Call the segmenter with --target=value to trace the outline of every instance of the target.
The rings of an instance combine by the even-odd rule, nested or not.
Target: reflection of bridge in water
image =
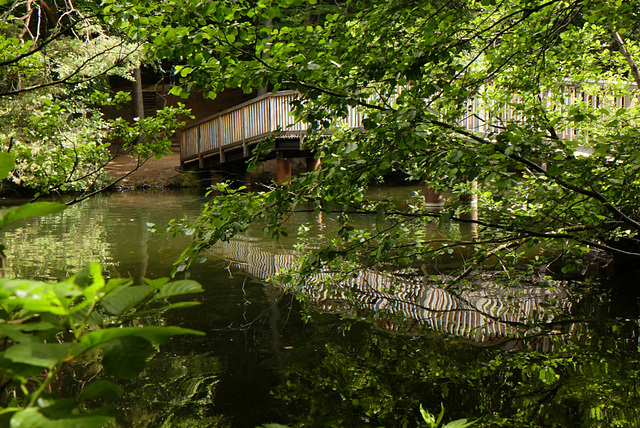
[[[384,329],[400,333],[413,333],[425,328],[449,334],[482,344],[500,343],[523,335],[527,325],[552,322],[553,316],[547,309],[568,310],[570,305],[566,290],[558,289],[551,290],[533,285],[501,286],[487,279],[477,281],[473,289],[462,291],[452,291],[429,283],[427,278],[412,276],[406,277],[364,269],[354,277],[341,282],[332,281],[332,272],[322,272],[313,276],[311,282],[303,291],[312,298],[320,309],[351,313],[360,308],[373,311],[377,324]],[[265,280],[280,272],[295,266],[296,253],[292,250],[268,249],[262,241],[243,238],[217,244],[210,253],[227,261],[258,279]],[[550,345],[549,338],[544,338],[535,346],[546,350]],[[321,286],[327,281],[331,283],[329,287]]]

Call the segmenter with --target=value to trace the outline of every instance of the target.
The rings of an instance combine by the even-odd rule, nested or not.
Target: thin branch
[[[11,91],[5,92],[0,92],[0,97],[5,96],[15,95],[57,85],[67,84],[71,84],[75,85],[93,80],[98,77],[103,76],[119,66],[117,62],[100,72],[92,76],[73,81],[71,80],[82,71],[90,63],[97,58],[113,50],[126,44],[126,41],[120,41],[119,43],[107,49],[103,50],[84,60],[81,64],[77,66],[75,70],[65,78]],[[121,58],[121,60],[125,59],[133,55],[137,48],[129,52]]]
[[[618,46],[619,50],[627,62],[632,76],[637,86],[640,90],[640,72],[637,64],[634,60],[629,51],[627,50],[626,45],[618,31],[614,31],[613,36]]]
[[[81,21],[77,21],[66,27],[52,36],[46,39],[41,43],[36,45],[36,47],[13,58],[12,59],[0,62],[0,67],[5,67],[13,64],[18,62],[43,50],[51,43],[64,35],[68,31],[73,29]]]
[[[620,219],[625,223],[636,230],[640,230],[640,224],[626,215],[613,205],[608,199],[598,192],[594,190],[589,190],[579,186],[570,183],[557,176],[551,175],[543,168],[539,165],[521,156],[514,154],[509,154],[508,157],[528,167],[533,171],[550,179],[560,186],[591,198],[601,202],[606,209]],[[459,127],[430,118],[427,122],[444,129],[449,130],[483,144],[494,145],[491,141],[487,140]]]
[[[104,187],[88,193],[84,193],[80,196],[66,203],[66,205],[73,205],[112,188],[135,172],[139,169],[148,161],[156,155],[152,155],[137,163],[136,167],[126,173],[108,185]]]

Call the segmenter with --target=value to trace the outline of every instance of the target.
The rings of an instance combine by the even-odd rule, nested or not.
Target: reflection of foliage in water
[[[145,371],[127,386],[125,395],[119,403],[118,427],[136,427],[159,426],[176,428],[181,427],[205,427],[214,426],[219,427],[228,426],[222,416],[212,415],[207,412],[213,405],[218,374],[222,369],[218,357],[209,355],[197,354],[175,355],[168,351],[156,354],[147,364]]]
[[[480,342],[494,341],[516,336],[539,334],[536,324],[545,324],[571,307],[570,288],[567,284],[556,288],[549,287],[543,277],[513,279],[511,284],[505,278],[500,282],[498,274],[470,277],[463,286],[443,288],[439,283],[446,282],[446,277],[442,275],[433,278],[413,272],[387,273],[358,266],[345,272],[322,270],[309,276],[303,286],[295,290],[300,298],[311,300],[316,308],[325,311],[337,311],[344,315],[373,318],[380,327],[397,332],[407,332],[426,328]],[[220,243],[210,250],[212,254],[230,261],[255,277],[266,280],[282,272],[295,265],[299,254],[281,249],[268,249],[258,240],[249,238]]]
[[[289,407],[291,420],[305,426],[420,426],[420,404],[432,412],[438,412],[442,401],[446,409],[446,420],[465,418],[479,419],[477,426],[533,426],[640,426],[640,396],[637,381],[640,370],[637,320],[624,321],[607,294],[584,287],[541,287],[545,282],[526,283],[520,276],[511,284],[488,277],[476,282],[479,290],[470,282],[465,290],[433,288],[437,302],[446,303],[445,293],[463,296],[469,305],[430,306],[429,287],[401,281],[388,286],[381,275],[361,269],[342,283],[335,281],[336,276],[324,275],[333,288],[309,287],[303,289],[310,319],[309,328],[285,354],[284,379],[276,389],[277,395]],[[287,252],[271,252],[253,239],[240,239],[218,244],[211,252],[257,277],[263,278],[291,264]],[[475,335],[445,323],[464,318],[485,325],[492,321],[482,313],[496,315],[510,324],[503,334],[472,344]],[[332,315],[316,313],[317,309],[338,312],[344,319],[340,321]]]
[[[435,336],[398,336],[363,323],[339,324],[318,322],[310,323],[315,330],[312,341],[293,350],[285,373],[286,379],[277,390],[278,396],[288,402],[300,419],[299,426],[420,426],[419,405],[436,412],[444,402],[447,419],[477,418],[480,427],[515,426],[541,427],[546,426],[640,426],[640,393],[637,381],[640,371],[638,356],[638,328],[636,322],[595,321],[589,324],[582,324],[569,334],[555,336],[549,352],[539,352],[540,343],[550,337],[520,341],[513,351],[471,345],[458,339],[448,340]],[[573,317],[592,318],[595,301],[588,300],[574,309]]]
[[[185,340],[163,354],[154,355],[144,376],[130,384],[127,397],[119,402],[120,427],[163,426],[169,427],[232,426],[251,426],[235,423],[236,410],[227,405],[237,383],[244,383],[253,393],[232,398],[262,417],[260,423],[276,420],[294,426],[401,426],[405,420],[409,426],[420,426],[419,405],[436,414],[442,401],[446,409],[445,421],[461,418],[479,419],[477,426],[640,426],[636,410],[640,405],[636,383],[639,376],[637,322],[583,322],[610,318],[609,297],[597,293],[560,296],[557,307],[565,308],[549,327],[563,334],[550,339],[544,327],[527,343],[520,341],[512,353],[487,346],[471,346],[467,340],[418,335],[415,317],[393,317],[380,306],[384,299],[349,306],[352,317],[370,319],[377,326],[338,318],[333,315],[310,313],[314,321],[301,325],[297,304],[290,309],[283,298],[278,302],[279,318],[273,311],[257,314],[276,299],[264,299],[264,289],[256,283],[246,284],[239,278],[225,286],[217,275],[208,285],[209,293],[201,310],[191,311],[194,327],[211,333],[218,326],[220,337],[196,343],[206,348],[201,352]],[[109,232],[102,229],[113,225],[115,216],[123,208],[111,209],[111,219],[98,207],[78,214],[73,206],[69,216],[51,216],[47,225],[31,220],[29,229],[44,236],[53,230],[64,234],[65,244],[43,239],[44,249],[48,243],[64,257],[89,256],[109,258],[118,251],[106,244]],[[240,265],[257,276],[284,253],[268,253],[264,245],[257,246]],[[82,374],[92,377],[96,368],[89,365],[67,375],[70,380]],[[32,251],[27,243],[17,242],[24,250],[14,251],[8,264]],[[525,295],[511,291],[509,305],[523,305]],[[259,395],[274,387],[283,405]],[[539,352],[538,344],[548,339],[554,343],[549,352]],[[239,380],[239,370],[231,363],[240,362],[249,375]],[[284,408],[282,420],[264,410]],[[227,327],[232,319],[244,330],[232,332]],[[121,222],[115,222],[119,230],[131,222],[132,213]],[[558,320],[576,326],[573,330],[559,328]],[[324,304],[343,302],[328,299],[313,306],[328,309]],[[392,334],[382,328],[413,335]],[[67,266],[56,258],[55,266]],[[80,241],[88,236],[94,244]],[[207,280],[215,277],[208,270]],[[163,209],[169,205],[163,198]],[[98,198],[91,203],[104,203]],[[539,308],[552,310],[554,306]]]
[[[27,223],[3,233],[2,243],[5,247],[6,263],[5,276],[13,278],[55,279],[79,270],[91,262],[100,263],[108,273],[114,266],[110,252],[110,245],[107,241],[105,226],[107,211],[97,206],[90,211],[77,204],[58,214],[40,218],[30,219]]]

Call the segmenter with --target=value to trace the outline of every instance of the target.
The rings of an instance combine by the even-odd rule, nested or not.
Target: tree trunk
[[[257,96],[265,95],[268,91],[268,86],[262,86],[264,87],[259,87],[257,91]],[[268,19],[265,23],[265,27],[272,27],[273,25],[273,19]],[[268,53],[263,53],[262,56],[264,58],[268,58],[270,53],[266,52]],[[267,39],[267,44],[271,43],[270,42],[270,35]]]
[[[132,96],[133,94],[134,114],[138,118],[139,122],[145,118],[144,109],[144,105],[142,91],[142,85],[141,70],[138,66],[134,71],[134,78]],[[144,135],[140,135],[137,143],[144,143]]]

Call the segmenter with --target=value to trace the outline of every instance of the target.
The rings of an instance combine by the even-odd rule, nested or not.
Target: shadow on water
[[[151,358],[143,375],[127,384],[126,396],[114,403],[119,409],[119,427],[253,427],[273,422],[308,427],[421,426],[420,406],[437,413],[442,403],[446,409],[445,419],[478,418],[478,426],[638,426],[640,360],[636,277],[613,278],[611,284],[588,286],[566,282],[547,289],[530,280],[505,289],[488,276],[474,278],[473,285],[460,290],[438,288],[428,277],[364,269],[348,281],[333,281],[332,272],[319,272],[303,291],[308,298],[300,300],[263,280],[295,263],[296,254],[286,242],[278,245],[263,241],[257,232],[212,248],[207,262],[195,267],[192,276],[206,287],[198,307],[171,313],[149,321],[204,330],[206,337],[177,337]],[[95,198],[59,214],[22,222],[2,234],[7,256],[6,276],[46,279],[61,278],[91,262],[101,262],[108,274],[156,278],[170,274],[171,265],[190,240],[185,235],[173,238],[148,233],[148,224],[162,225],[174,218],[197,216],[204,202],[199,195],[174,192],[131,192]],[[332,218],[302,217],[299,221],[330,229]]]

